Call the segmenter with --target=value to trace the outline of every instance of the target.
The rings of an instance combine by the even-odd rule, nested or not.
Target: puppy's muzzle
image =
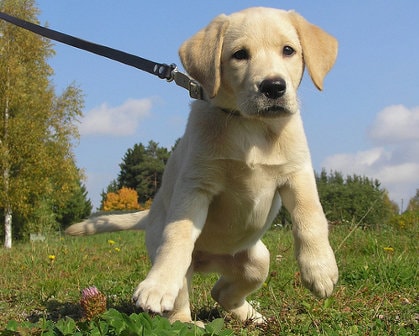
[[[277,77],[279,78],[274,78],[266,79],[261,82],[259,86],[259,91],[266,97],[270,99],[276,99],[280,98],[285,94],[286,90],[286,83],[284,79]]]

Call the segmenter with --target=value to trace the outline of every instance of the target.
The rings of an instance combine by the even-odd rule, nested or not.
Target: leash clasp
[[[204,96],[202,87],[198,82],[187,75],[179,71],[178,70],[176,65],[172,63],[173,69],[171,73],[171,79],[167,80],[170,81],[174,80],[177,85],[182,87],[188,90],[191,98],[195,99],[204,100]]]
[[[179,71],[176,64],[172,63],[171,65],[163,64],[155,64],[153,71],[155,75],[162,79],[166,79],[169,83],[170,82],[174,81],[177,85],[182,87],[188,90],[191,98],[203,100],[204,99],[203,90],[201,86],[198,82],[187,75]]]

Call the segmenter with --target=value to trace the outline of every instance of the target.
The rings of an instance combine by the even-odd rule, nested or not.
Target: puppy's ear
[[[323,90],[323,80],[326,75],[334,64],[337,56],[338,47],[338,43],[336,39],[318,27],[310,23],[297,13],[290,10],[289,15],[298,33],[303,51],[304,62],[307,67],[308,71],[313,82],[319,90]]]
[[[224,15],[220,15],[213,20],[208,26],[197,33],[182,44],[179,50],[179,54],[183,65],[187,72],[203,86],[207,94],[212,98],[216,95],[220,86],[221,78],[221,56],[224,34],[229,22],[228,17]]]

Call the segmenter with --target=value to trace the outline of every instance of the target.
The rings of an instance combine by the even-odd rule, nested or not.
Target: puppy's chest
[[[268,150],[264,150],[258,147],[252,147],[245,152],[242,156],[242,164],[249,169],[251,173],[255,173],[257,178],[260,174],[278,178],[280,179],[285,176],[297,170],[305,158],[306,153],[296,146],[292,146],[278,145]]]
[[[281,170],[278,166],[264,165],[258,165],[239,164],[233,165],[235,168],[228,171],[225,178],[223,192],[218,196],[222,199],[222,203],[230,207],[229,211],[236,213],[236,216],[240,218],[241,225],[252,226],[257,230],[260,226],[264,224],[265,217],[270,210],[275,192],[277,191],[279,185],[282,184],[284,179],[279,172]]]
[[[251,168],[242,163],[230,162],[228,166],[223,185],[221,191],[213,197],[208,213],[207,221],[198,244],[204,250],[221,253],[234,253],[252,244],[257,241],[266,229],[268,224],[267,220],[273,208],[276,207],[275,202],[275,198],[278,182],[277,178],[273,175],[269,174],[270,170],[259,166]]]
[[[248,194],[256,195],[260,193],[260,190],[276,188],[283,175],[284,167],[283,165],[262,164],[251,160],[247,162],[230,162],[226,166],[224,183],[225,185],[225,190],[234,190],[237,192],[244,191]]]

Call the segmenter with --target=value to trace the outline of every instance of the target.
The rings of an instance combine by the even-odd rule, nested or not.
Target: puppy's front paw
[[[170,285],[166,285],[156,281],[150,279],[146,279],[139,284],[135,291],[133,295],[133,300],[136,306],[143,309],[143,310],[161,314],[164,312],[172,311],[174,306],[175,301],[180,289],[178,286]]]
[[[330,246],[325,251],[321,251],[318,253],[301,253],[298,259],[300,267],[302,281],[305,287],[309,289],[315,295],[322,298],[330,296],[338,279],[338,270],[334,254]]]

